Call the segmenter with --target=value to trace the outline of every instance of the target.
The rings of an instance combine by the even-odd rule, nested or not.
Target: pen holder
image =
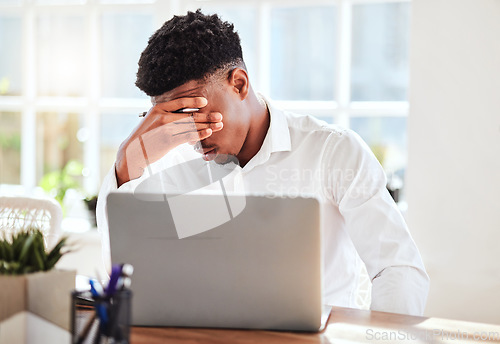
[[[129,289],[117,290],[111,297],[95,297],[88,291],[76,291],[72,292],[71,322],[72,344],[90,344],[105,343],[128,344],[130,335],[131,305],[132,293]]]

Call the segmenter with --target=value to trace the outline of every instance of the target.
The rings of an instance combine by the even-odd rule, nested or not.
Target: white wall
[[[408,176],[407,180],[408,220],[413,235],[421,251],[431,279],[431,288],[425,315],[494,323],[500,323],[500,0],[413,0],[412,5],[412,25]]]

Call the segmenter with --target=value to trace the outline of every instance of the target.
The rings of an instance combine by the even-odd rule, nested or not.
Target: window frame
[[[22,21],[22,96],[0,96],[0,111],[12,111],[21,113],[21,184],[27,192],[37,186],[36,173],[36,117],[38,112],[55,111],[82,112],[84,119],[84,125],[89,134],[89,139],[83,143],[83,164],[91,172],[84,178],[83,187],[88,194],[97,194],[101,182],[100,149],[100,116],[105,113],[121,111],[140,113],[151,106],[148,98],[101,98],[100,52],[100,14],[139,11],[153,15],[153,27],[158,28],[173,15],[196,9],[205,3],[198,0],[188,0],[154,1],[150,3],[122,4],[109,4],[101,3],[97,0],[87,0],[82,4],[60,5],[46,5],[26,0],[19,5],[0,5],[2,16],[20,16]],[[266,95],[270,95],[270,27],[271,9],[281,7],[295,7],[321,5],[333,5],[337,7],[337,39],[336,60],[335,92],[332,96],[333,101],[276,101],[277,105],[287,110],[314,115],[345,127],[349,127],[349,119],[355,117],[408,117],[409,101],[359,101],[355,102],[351,101],[351,81],[352,7],[358,4],[409,3],[410,0],[241,0],[210,0],[210,4],[224,6],[253,6],[257,8],[256,24],[256,70],[254,74],[256,89]],[[37,95],[36,64],[36,19],[38,15],[50,12],[52,14],[78,14],[84,16],[86,43],[89,49],[85,58],[88,68],[88,80],[83,97],[43,97]]]

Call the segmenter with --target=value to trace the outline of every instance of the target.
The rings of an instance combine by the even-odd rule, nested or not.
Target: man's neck
[[[258,98],[258,96],[252,91],[251,91],[248,99],[251,113],[250,125],[246,139],[240,152],[237,156],[240,166],[243,167],[257,154],[261,147],[267,134],[270,124],[270,113],[264,100]]]

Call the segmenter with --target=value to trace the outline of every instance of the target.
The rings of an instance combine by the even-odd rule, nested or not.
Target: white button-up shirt
[[[260,150],[243,168],[237,167],[233,184],[235,190],[240,190],[237,185],[242,183],[246,194],[282,196],[315,196],[320,200],[321,208],[324,298],[326,304],[348,307],[357,307],[355,302],[361,268],[364,263],[372,284],[372,310],[420,315],[424,312],[429,286],[429,279],[418,250],[398,208],[386,189],[386,178],[383,170],[367,145],[354,132],[328,124],[313,117],[293,114],[276,108],[266,100],[270,113],[270,127]],[[157,192],[172,192],[171,185],[185,181],[193,182],[197,174],[171,169],[173,165],[201,157],[187,144],[178,147],[148,167],[142,177],[124,184],[118,190],[132,192],[153,174],[165,172],[160,185],[153,186]],[[104,180],[98,199],[97,213],[98,227],[102,234],[105,259],[109,257],[109,236],[106,217],[105,204],[107,194],[117,188],[114,166]]]

